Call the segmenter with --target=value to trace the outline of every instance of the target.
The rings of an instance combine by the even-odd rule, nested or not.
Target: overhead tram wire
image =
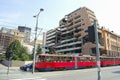
[[[5,26],[5,27],[17,27],[22,25],[22,26],[26,26],[26,24],[23,25],[18,23],[6,22],[6,21],[2,21],[0,20],[0,26],[3,26],[4,27]],[[4,24],[7,24],[7,25],[4,25]],[[12,26],[10,26],[11,24]],[[30,28],[31,26],[29,26]],[[9,25],[9,26],[8,25]]]
[[[15,28],[17,26],[12,26],[4,25],[0,25],[0,27],[4,27],[11,28]]]
[[[0,19],[0,22],[7,24],[17,25],[21,25],[17,23],[15,23],[5,21],[1,21]]]

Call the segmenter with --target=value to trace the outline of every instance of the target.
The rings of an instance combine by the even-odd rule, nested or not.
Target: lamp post
[[[36,46],[37,34],[38,26],[38,22],[39,14],[43,11],[45,10],[41,8],[38,14],[32,17],[36,18],[36,22],[35,33],[34,43],[33,56],[33,66],[32,73],[34,73],[35,68],[35,64],[36,52],[35,54]]]
[[[100,62],[100,56],[99,45],[99,41],[97,28],[97,24],[96,20],[94,20],[94,24],[95,36],[96,47],[96,51],[97,55],[96,54],[97,59],[97,63],[98,73],[98,80],[102,80],[101,77],[101,69],[100,65],[101,67]]]

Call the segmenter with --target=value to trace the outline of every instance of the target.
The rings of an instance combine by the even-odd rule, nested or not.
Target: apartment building
[[[23,42],[25,43],[29,43],[30,41],[31,29],[31,28],[24,26],[18,26],[18,29],[19,31],[24,33],[24,38]]]
[[[13,29],[7,29],[9,28],[2,27],[0,31],[0,51],[1,53],[5,53],[6,49],[8,46],[13,40],[13,35],[14,37],[12,30]]]
[[[24,33],[19,31],[18,29],[11,29],[4,27],[2,27],[0,31],[0,52],[5,52],[6,50],[6,49],[11,42],[15,40],[19,40],[22,44],[23,43],[24,35]]]
[[[80,8],[68,14],[63,18],[59,21],[59,27],[58,27],[55,29],[53,29],[47,32],[46,37],[46,45],[49,47],[53,47],[57,50],[55,51],[59,53],[63,53],[65,54],[70,53],[74,55],[90,55],[95,54],[95,43],[90,42],[87,40],[88,41],[84,41],[87,36],[88,38],[88,27],[92,25],[93,25],[94,21],[96,18],[94,12],[89,9],[85,7],[81,7],[83,8]],[[99,33],[101,34],[100,30]]]
[[[105,55],[113,57],[120,56],[120,36],[116,34],[112,31],[110,31],[106,29],[104,28],[106,27],[102,27],[101,30],[104,37],[103,36],[104,40],[103,38],[104,42],[104,51],[103,52]]]
[[[92,35],[88,34],[93,32],[93,29],[90,33],[89,29],[92,25],[93,27],[94,20],[96,20],[96,18],[94,12],[89,9],[85,7],[82,7],[68,14],[63,18],[59,21],[59,27],[55,28],[56,29],[52,29],[48,31],[47,30],[46,37],[46,46],[50,48],[51,47],[55,49],[57,53],[62,53],[66,54],[70,53],[74,55],[95,55],[96,53],[96,48],[95,41],[90,41],[89,38],[93,38],[95,39],[94,35]],[[99,45],[100,55],[104,55],[112,57],[115,57],[120,56],[120,36],[116,34],[112,31],[110,31],[104,28],[105,27],[100,28],[97,22],[98,31]]]
[[[57,28],[53,29],[52,29],[48,31],[47,30],[46,36],[45,40],[46,38],[46,42],[44,42],[47,47],[51,47],[56,45],[56,40],[57,42],[56,38],[59,37],[55,34],[57,34]]]
[[[24,33],[19,31],[18,29],[14,29],[12,30],[14,34],[13,39],[14,40],[19,40],[22,45],[24,38]]]
[[[94,12],[89,9],[85,7],[81,7],[83,8],[80,8],[72,12],[66,16],[65,15],[65,19],[67,16],[67,19],[65,23],[64,18],[61,20],[60,21],[60,27],[62,31],[60,32],[62,32],[61,36],[63,36],[60,38],[63,38],[59,41],[61,41],[61,46],[60,44],[57,48],[58,52],[70,53],[74,54],[83,55],[87,55],[88,53],[88,56],[90,52],[89,52],[90,50],[89,49],[93,46],[95,46],[91,43],[90,45],[90,43],[86,45],[87,44],[83,43],[83,38],[88,35],[88,32],[85,31],[87,31],[89,26],[93,24],[94,20],[95,18],[96,20],[95,14],[94,16]]]
[[[11,43],[13,39],[13,35],[11,34],[4,33],[0,33],[0,46],[2,47],[1,51],[6,51],[6,49],[10,43]]]

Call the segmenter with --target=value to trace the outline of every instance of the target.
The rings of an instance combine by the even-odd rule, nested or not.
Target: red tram
[[[46,54],[43,54],[39,55],[36,62],[35,63],[35,68],[40,71],[50,70],[63,69],[75,69],[89,67],[93,67],[97,66],[97,64],[96,57],[94,56],[74,56],[60,55]],[[100,58],[101,60],[101,66],[105,66],[116,65],[120,65],[120,58],[106,57],[102,57]]]
[[[116,65],[120,65],[120,58],[114,57],[103,57],[99,58],[101,59],[101,66],[109,66]]]

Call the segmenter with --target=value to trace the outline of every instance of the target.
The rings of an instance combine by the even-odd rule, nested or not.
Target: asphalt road
[[[18,69],[10,69],[10,72],[7,76],[6,71],[5,69],[0,69],[0,80],[97,80],[97,68],[93,68],[91,69],[87,69],[71,70],[60,71],[44,72],[36,72],[33,74],[30,72],[21,71]],[[101,69],[102,80],[120,80],[120,66],[116,66],[112,67],[105,67]]]
[[[89,69],[75,70],[70,71],[72,70],[68,71],[70,70],[67,71],[51,72],[41,74],[41,77],[46,80],[97,80],[97,68],[93,68],[95,69]],[[101,69],[101,76],[102,80],[120,80],[120,66],[115,66],[117,67],[105,67]]]

